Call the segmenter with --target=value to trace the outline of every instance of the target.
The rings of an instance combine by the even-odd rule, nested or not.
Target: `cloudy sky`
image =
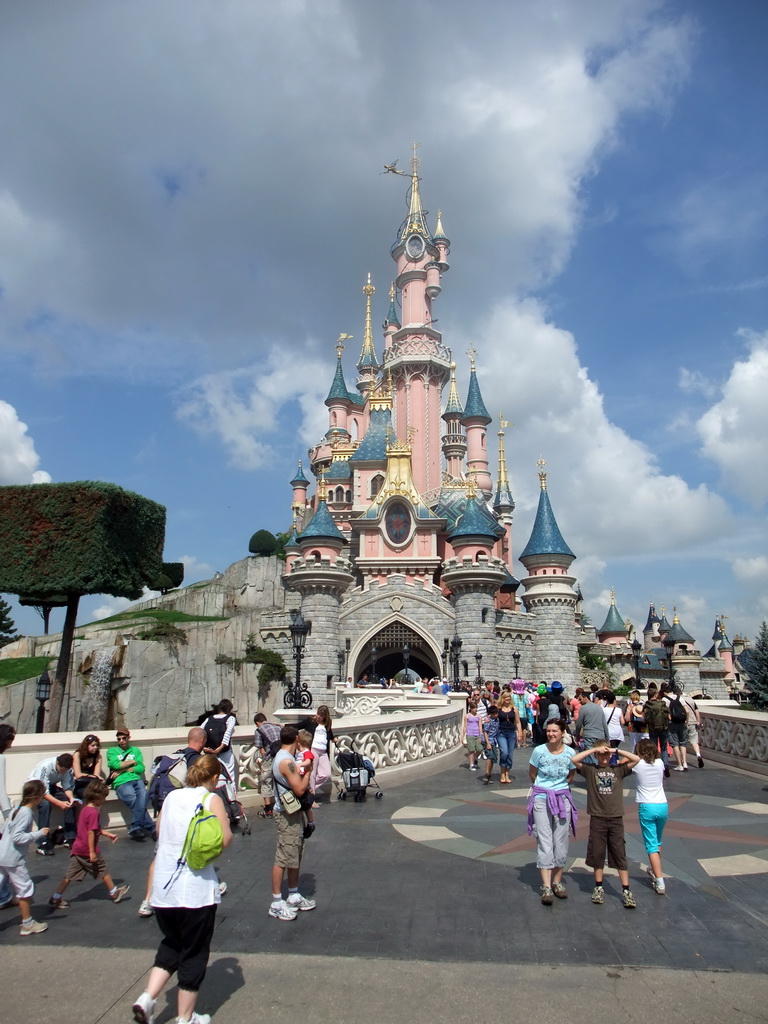
[[[190,583],[243,558],[254,530],[288,528],[294,466],[327,427],[325,407],[339,332],[355,335],[344,366],[350,386],[363,325],[363,283],[373,275],[375,324],[384,320],[393,266],[388,250],[404,214],[406,179],[379,172],[396,157],[407,168],[413,140],[420,142],[422,194],[433,225],[438,207],[452,244],[451,267],[434,310],[466,390],[468,346],[474,345],[486,405],[513,423],[506,437],[518,552],[529,536],[538,493],[537,458],[547,459],[550,496],[594,621],[601,624],[613,585],[620,613],[642,627],[650,600],[679,610],[681,621],[706,650],[716,614],[725,613],[727,632],[753,636],[768,611],[768,400],[768,213],[765,46],[768,6],[756,0],[488,0],[470,5],[466,0],[280,0],[39,0],[0,8],[0,484],[102,478],[167,505],[166,559],[186,561]],[[97,595],[82,602],[83,622],[117,606]],[[16,609],[23,632],[40,631],[35,612]]]

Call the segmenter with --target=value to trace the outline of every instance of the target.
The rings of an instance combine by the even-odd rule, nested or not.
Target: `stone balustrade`
[[[701,717],[700,742],[705,759],[768,776],[768,713],[743,711],[731,703],[731,707],[711,705],[708,701],[698,701]]]

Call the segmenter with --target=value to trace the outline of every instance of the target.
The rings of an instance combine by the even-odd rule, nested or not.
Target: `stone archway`
[[[372,647],[377,647],[376,666],[376,673],[378,677],[391,678],[404,669],[403,649],[406,644],[410,647],[409,674],[416,673],[422,677],[430,678],[442,675],[442,668],[429,642],[411,626],[405,623],[395,620],[378,630],[366,643],[357,658],[356,682],[365,673],[371,678],[373,671],[371,651]]]

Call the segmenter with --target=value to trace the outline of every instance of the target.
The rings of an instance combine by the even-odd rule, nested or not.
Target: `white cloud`
[[[716,388],[712,381],[708,378],[699,370],[691,370],[682,366],[679,371],[679,387],[684,393],[691,394],[699,393],[708,397],[713,397],[716,392]]]
[[[0,485],[38,483],[50,482],[51,478],[47,472],[38,469],[40,458],[35,449],[34,443],[27,433],[27,425],[19,420],[16,410],[7,402],[0,400]]]
[[[104,599],[102,603],[93,608],[90,614],[93,621],[105,619],[120,612],[124,611],[136,604],[152,598],[160,596],[159,592],[153,591],[145,587],[142,596],[138,602],[125,598],[108,595],[99,595]]]
[[[768,332],[761,334],[743,331],[741,335],[746,339],[750,350],[746,358],[735,362],[728,379],[723,386],[721,399],[702,415],[696,426],[702,442],[702,452],[717,464],[725,484],[737,495],[759,506],[768,500],[768,401]]]
[[[307,355],[300,359],[286,359],[283,351],[273,349],[260,365],[208,375],[195,381],[178,410],[179,417],[200,433],[216,437],[229,453],[230,464],[240,469],[253,470],[267,465],[275,456],[275,447],[271,439],[279,440],[279,416],[286,404],[295,401],[298,405],[302,416],[299,433],[307,443],[317,442],[327,428],[327,413],[323,404],[332,378],[331,363]]]
[[[196,556],[182,555],[177,560],[183,564],[185,568],[183,586],[205,579],[209,578],[213,568],[208,564],[202,561],[198,560]]]
[[[738,557],[733,560],[732,566],[734,574],[741,582],[760,582],[763,586],[768,578],[768,556],[762,555],[750,557]]]
[[[467,336],[483,340],[483,364],[477,371],[490,414],[500,411],[517,425],[506,436],[507,463],[520,474],[528,466],[527,473],[513,480],[513,490],[519,509],[534,507],[537,500],[536,459],[542,454],[548,465],[550,499],[565,539],[577,555],[605,559],[630,556],[652,556],[688,549],[727,530],[730,518],[724,500],[703,486],[691,487],[680,476],[661,473],[653,452],[610,421],[604,409],[602,394],[579,361],[574,336],[547,320],[545,310],[535,300],[501,303],[486,322],[476,326]],[[520,551],[527,538],[517,537],[516,550]]]

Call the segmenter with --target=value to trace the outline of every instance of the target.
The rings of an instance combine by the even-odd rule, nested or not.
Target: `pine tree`
[[[18,638],[18,634],[15,631],[15,626],[12,618],[10,605],[0,597],[0,649]]]
[[[764,708],[768,707],[768,623],[763,620],[755,645],[751,649],[748,669],[753,697],[753,702],[756,707]]]

